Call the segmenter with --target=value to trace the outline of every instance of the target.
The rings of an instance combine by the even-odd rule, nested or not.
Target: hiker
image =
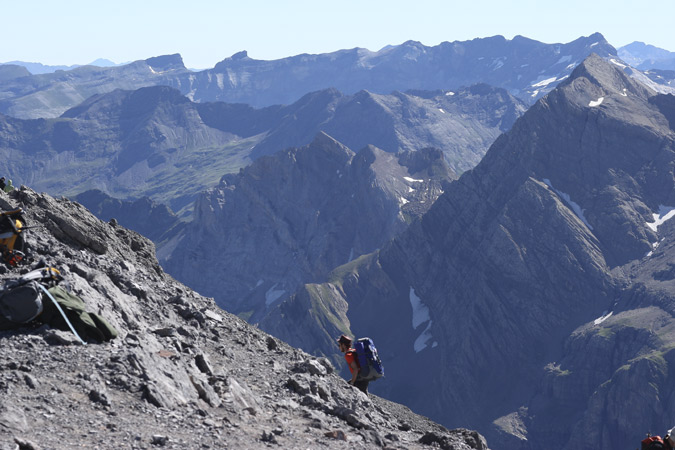
[[[0,177],[0,190],[4,190],[6,186],[6,184],[5,177]]]
[[[345,359],[352,375],[352,379],[347,382],[354,386],[366,394],[368,394],[368,386],[370,381],[360,376],[360,370],[355,349],[351,347],[352,345],[352,339],[345,335],[341,335],[337,341],[341,352],[345,354]]]
[[[7,193],[8,193],[14,190],[14,187],[10,178],[9,180],[7,180],[5,185],[2,189]]]

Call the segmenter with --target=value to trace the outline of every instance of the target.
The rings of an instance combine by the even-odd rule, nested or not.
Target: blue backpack
[[[376,348],[371,338],[366,337],[357,340],[354,346],[355,352],[356,350],[357,359],[360,369],[360,377],[370,381],[375,380],[384,376],[384,369]]]

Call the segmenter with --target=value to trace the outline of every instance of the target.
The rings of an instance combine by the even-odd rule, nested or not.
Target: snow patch
[[[265,281],[261,279],[259,280],[258,281],[256,285],[256,288],[263,284],[264,282]]]
[[[575,66],[576,68],[577,63],[575,62],[576,63],[572,63],[567,66],[566,66],[565,70],[570,70],[574,68]]]
[[[619,61],[615,59],[611,58],[610,61],[612,63],[622,68],[627,68],[627,66]]]
[[[551,77],[553,78],[548,78],[532,84],[531,87],[545,87],[554,82],[557,80],[557,77]]]
[[[265,302],[266,306],[268,307],[270,306],[286,293],[286,291],[284,290],[277,290],[275,289],[277,285],[276,282],[265,294],[266,301]]]
[[[604,97],[601,97],[597,99],[599,100],[594,101],[590,101],[588,106],[590,107],[594,107],[598,106],[603,103],[604,99]]]
[[[428,341],[432,339],[433,337],[430,330],[433,321],[429,321],[428,325],[419,337],[415,340],[414,345],[414,349],[416,353],[418,353],[425,349],[428,345]]]
[[[531,96],[532,97],[536,97],[538,95],[539,91],[540,90],[535,90]]]
[[[412,309],[412,323],[413,329],[417,329],[420,325],[428,321],[431,321],[429,308],[426,306],[416,294],[413,288],[411,286],[409,293],[409,297]]]
[[[588,222],[585,217],[584,212],[580,205],[575,202],[571,200],[569,194],[565,193],[554,188],[551,183],[550,179],[543,179],[544,183],[561,197],[568,205],[579,219],[591,230],[593,230],[593,228]]]
[[[448,96],[454,96],[455,94],[455,92],[449,91],[450,92],[446,92],[445,95]]]
[[[571,61],[572,57],[571,55],[567,55],[562,57],[557,61],[558,62],[555,64],[560,64],[566,62]]]
[[[422,182],[425,180],[419,179],[414,179],[410,177],[403,177],[404,179],[405,180],[409,182]]]
[[[662,205],[659,205],[659,212],[653,214],[654,222],[647,222],[646,224],[652,231],[657,232],[659,226],[668,220],[675,216],[675,207],[671,207]]]
[[[622,93],[621,94],[622,96],[627,97],[627,90],[628,89],[624,88]]]
[[[597,325],[601,324],[603,322],[613,315],[613,312],[609,312],[605,311],[602,316],[594,320],[594,324]]]
[[[416,190],[412,188],[413,187],[408,187],[408,193],[412,193]]]
[[[591,48],[599,44],[599,42],[596,42],[590,45]]]
[[[496,58],[491,64],[491,66],[494,68],[491,70],[495,71],[504,66],[504,61],[508,58],[504,57],[498,57],[500,58]]]
[[[348,261],[349,262],[353,261],[354,257],[354,248],[352,247],[350,251],[350,253]]]
[[[445,113],[445,111],[441,108],[439,108],[439,110],[441,113]]]

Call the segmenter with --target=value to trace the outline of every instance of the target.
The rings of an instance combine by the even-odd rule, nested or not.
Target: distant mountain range
[[[309,94],[290,106],[278,106],[256,109],[241,104],[211,103],[193,103],[174,89],[164,86],[150,87],[132,91],[121,90],[94,96],[78,106],[67,111],[58,119],[23,120],[0,115],[0,172],[13,180],[53,194],[73,196],[93,188],[122,199],[135,199],[146,196],[168,205],[177,212],[190,207],[198,193],[218,184],[223,175],[237,171],[258,158],[290,147],[308,145],[321,130],[358,150],[370,144],[392,153],[432,147],[441,150],[454,171],[461,173],[477,164],[491,143],[524,112],[526,106],[503,90],[479,85],[455,92],[419,92],[412,94],[377,95],[363,91],[348,97],[333,89]]]
[[[498,36],[461,42],[445,42],[431,48],[413,41],[374,52],[359,48],[318,55],[300,55],[272,61],[253,60],[243,51],[220,62],[212,69],[196,72],[186,69],[180,55],[166,55],[115,67],[99,67],[87,66],[56,73],[9,78],[6,74],[0,89],[0,112],[18,118],[39,118],[56,117],[93,95],[110,92],[119,88],[129,90],[156,85],[166,85],[177,89],[191,100],[199,102],[223,101],[230,103],[244,103],[258,108],[278,104],[291,105],[310,92],[333,88],[349,95],[365,90],[377,94],[389,94],[394,91],[423,90],[441,90],[455,91],[481,82],[505,89],[530,105],[551,90],[571,73],[572,69],[592,52],[604,57],[616,57],[616,51],[599,33],[564,44],[546,44],[519,36],[511,40]]]
[[[675,52],[673,52],[637,41],[617,49],[617,54],[623,60],[632,66],[641,70],[657,69],[664,70],[675,70]]]
[[[28,70],[30,74],[36,75],[40,74],[53,73],[57,71],[65,71],[75,69],[79,67],[86,66],[109,67],[118,66],[122,64],[117,64],[107,59],[100,58],[88,64],[82,65],[46,65],[36,62],[12,61],[0,63],[0,66],[5,65],[15,65],[24,67]]]

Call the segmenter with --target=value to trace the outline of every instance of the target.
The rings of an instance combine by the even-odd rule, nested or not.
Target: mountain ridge
[[[296,306],[316,301],[341,311],[355,335],[368,334],[380,344],[382,360],[397,373],[400,368],[414,366],[419,369],[414,386],[405,378],[391,377],[387,394],[447,424],[478,424],[490,440],[508,449],[551,448],[570,450],[593,442],[594,447],[606,449],[638,441],[644,430],[667,426],[675,417],[669,402],[668,368],[674,361],[672,323],[673,277],[667,261],[672,251],[673,224],[651,225],[675,199],[675,186],[671,169],[675,160],[675,133],[671,127],[672,96],[657,93],[624,74],[622,67],[591,54],[559,87],[528,110],[509,131],[498,138],[480,163],[448,186],[428,212],[376,253],[338,269],[328,283],[305,286],[305,293],[278,305],[280,312],[294,310],[306,328],[312,322]],[[599,359],[592,356],[616,348],[616,360]],[[382,313],[385,327],[368,319]],[[630,396],[633,405],[627,409],[620,399]],[[311,344],[305,347],[318,353],[327,351]],[[645,331],[654,326],[658,339]],[[635,339],[633,346],[624,346],[625,339]],[[629,391],[639,389],[639,400]],[[331,320],[329,311],[320,320]],[[425,386],[441,387],[427,392]],[[397,386],[407,386],[406,395]]]
[[[249,164],[256,158],[295,146],[306,145],[323,130],[360,148],[372,143],[390,152],[435,147],[442,149],[455,171],[465,170],[475,165],[495,138],[524,111],[524,105],[503,90],[485,87],[471,88],[456,92],[454,96],[438,93],[421,97],[399,93],[393,96],[374,95],[365,91],[355,96],[346,96],[333,89],[309,94],[295,104],[285,107],[270,107],[257,110],[247,105],[218,103],[194,103],[169,86],[154,86],[132,91],[119,90],[91,97],[80,105],[65,112],[61,118],[24,120],[0,115],[0,152],[4,157],[0,170],[17,184],[26,184],[53,194],[73,196],[91,189],[99,189],[114,197],[133,200],[146,196],[168,205],[182,217],[189,216],[192,203],[199,192],[217,185],[222,175],[235,172]],[[378,123],[388,123],[386,128],[379,130]],[[78,164],[79,171],[72,172],[72,164]]]
[[[607,57],[616,57],[616,50],[598,33],[563,44],[546,44],[522,37],[507,40],[501,36],[464,41],[444,42],[431,48],[412,41],[375,52],[359,48],[318,55],[303,54],[272,61],[253,60],[244,51],[217,63],[213,68],[193,73],[185,68],[179,55],[168,55],[136,61],[122,66],[107,68],[82,67],[70,71],[39,75],[6,81],[1,92],[0,112],[20,118],[55,117],[93,95],[111,91],[117,88],[135,89],[152,85],[167,85],[175,88],[192,100],[200,102],[223,101],[230,103],[244,103],[257,107],[294,103],[307,93],[333,87],[349,95],[364,90],[383,95],[412,89],[433,90],[455,90],[478,83],[484,83],[503,88],[530,104],[548,92],[592,51]],[[169,70],[154,70],[153,65],[158,60],[174,60]]]

